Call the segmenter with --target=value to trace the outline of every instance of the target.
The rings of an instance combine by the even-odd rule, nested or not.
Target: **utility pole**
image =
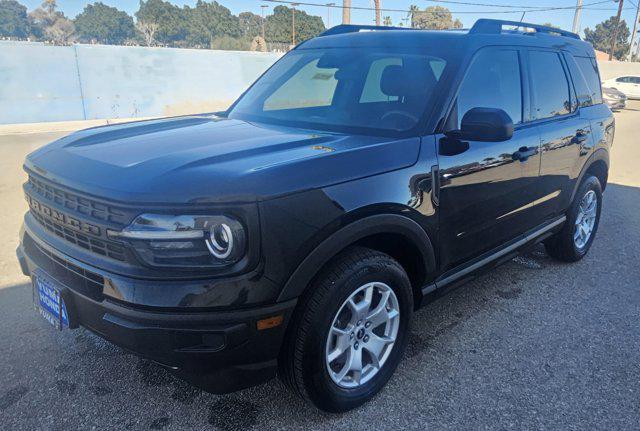
[[[380,26],[381,24],[381,19],[380,4],[380,0],[374,0],[375,14],[375,20],[376,26]]]
[[[296,39],[295,20],[295,11],[296,11],[295,7],[299,5],[299,3],[291,3],[292,9],[292,45],[295,46],[296,44]]]
[[[617,38],[619,27],[624,0],[619,0],[619,3],[615,25],[612,34],[611,46],[608,61],[612,61],[614,53],[616,46]]]
[[[327,8],[327,28],[331,28],[331,10],[335,5],[335,3],[328,3],[326,4]]]
[[[635,40],[637,25],[640,15],[640,1],[637,5],[637,9],[633,27],[633,30],[631,34],[631,38],[628,57],[628,61],[631,62],[633,58],[633,45]]]
[[[261,30],[262,35],[262,39],[266,41],[265,36],[265,19],[264,14],[265,8],[267,8],[270,6],[266,5],[261,5],[260,8],[261,6],[262,28],[262,32]]]
[[[345,24],[350,24],[351,1],[352,0],[343,0],[343,16],[342,23]]]
[[[577,0],[576,9],[575,11],[572,29],[573,34],[574,33],[578,33],[580,29],[580,21],[583,4],[583,0]]]

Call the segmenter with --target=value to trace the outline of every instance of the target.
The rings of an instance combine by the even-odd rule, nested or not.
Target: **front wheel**
[[[567,219],[561,231],[545,241],[545,247],[549,255],[559,260],[567,262],[574,262],[583,258],[590,248],[594,240],[599,223],[602,204],[602,189],[599,180],[594,176],[589,176],[583,180],[576,194],[573,202],[567,214]]]
[[[342,412],[355,408],[370,399],[384,386],[395,370],[401,358],[406,345],[410,319],[413,309],[413,297],[410,282],[401,265],[388,255],[374,250],[358,247],[353,247],[338,255],[321,273],[308,292],[302,299],[287,336],[280,360],[280,377],[297,393],[322,410],[333,412]]]

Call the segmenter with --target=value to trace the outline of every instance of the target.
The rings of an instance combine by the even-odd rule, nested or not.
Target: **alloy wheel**
[[[400,310],[398,300],[394,292],[387,284],[379,282],[370,282],[356,289],[342,304],[332,322],[326,342],[325,359],[327,370],[334,383],[343,388],[354,388],[365,384],[380,371],[392,351],[397,338],[400,321]]]
[[[582,249],[585,247],[593,233],[596,219],[598,202],[596,194],[593,190],[589,190],[582,198],[579,207],[575,223],[574,236],[574,244],[578,249]]]

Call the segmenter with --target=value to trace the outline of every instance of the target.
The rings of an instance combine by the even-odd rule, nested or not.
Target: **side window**
[[[533,114],[535,119],[543,119],[567,114],[571,112],[570,92],[567,78],[562,63],[558,54],[554,52],[542,51],[530,51],[529,55],[530,63],[532,86],[532,93],[534,104]]]
[[[628,83],[629,82],[629,78],[627,77],[620,77],[616,79],[616,82],[624,83]]]
[[[565,54],[566,63],[569,69],[576,95],[577,102],[579,107],[584,107],[593,105],[593,101],[592,92],[587,83],[584,75],[571,54]],[[572,110],[575,110],[575,105]]]
[[[519,54],[514,50],[491,50],[482,50],[474,59],[467,72],[459,90],[456,106],[452,115],[457,114],[456,127],[460,128],[460,121],[470,109],[478,107],[503,109],[512,119],[514,124],[522,123],[522,91]]]
[[[593,104],[598,104],[603,103],[602,99],[601,86],[599,74],[596,61],[594,58],[586,57],[574,57],[575,61],[580,69],[584,77],[589,88]]]
[[[337,81],[334,76],[337,69],[317,68],[318,58],[305,65],[292,76],[279,88],[265,100],[263,109],[266,111],[327,106],[331,105],[337,84]]]

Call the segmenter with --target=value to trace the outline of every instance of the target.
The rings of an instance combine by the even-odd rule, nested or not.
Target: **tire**
[[[570,208],[567,213],[567,219],[561,231],[557,233],[544,242],[547,253],[552,257],[558,260],[566,262],[575,262],[583,258],[589,250],[594,240],[599,224],[602,205],[602,188],[598,179],[594,176],[588,176],[582,182],[577,191]],[[576,222],[584,218],[581,212],[581,204],[583,204],[583,199],[592,194],[596,206],[593,215],[593,225],[587,239],[578,240],[574,237],[578,228]]]
[[[301,299],[286,336],[279,360],[279,376],[295,393],[322,410],[329,412],[345,412],[361,405],[373,397],[386,383],[392,375],[401,359],[407,343],[413,306],[413,292],[407,275],[399,263],[384,253],[361,247],[351,247],[338,255],[323,269]],[[400,314],[375,327],[374,318],[362,320],[360,327],[348,299],[352,299],[355,305],[364,306],[367,292],[372,292],[369,310],[379,309],[384,296],[388,296],[384,306],[388,316],[395,316],[393,311],[395,306]],[[358,356],[358,350],[363,364],[367,364],[360,373],[349,371],[339,383],[335,380],[338,376],[338,369],[345,370],[340,364]],[[369,350],[378,345],[383,335],[386,342],[379,368],[373,367],[373,357]],[[347,347],[342,355],[330,362],[329,349],[334,353],[341,350],[338,342],[348,340]],[[395,343],[389,343],[394,331],[395,327]],[[338,335],[339,331],[350,335]],[[369,312],[359,316],[374,314]]]

